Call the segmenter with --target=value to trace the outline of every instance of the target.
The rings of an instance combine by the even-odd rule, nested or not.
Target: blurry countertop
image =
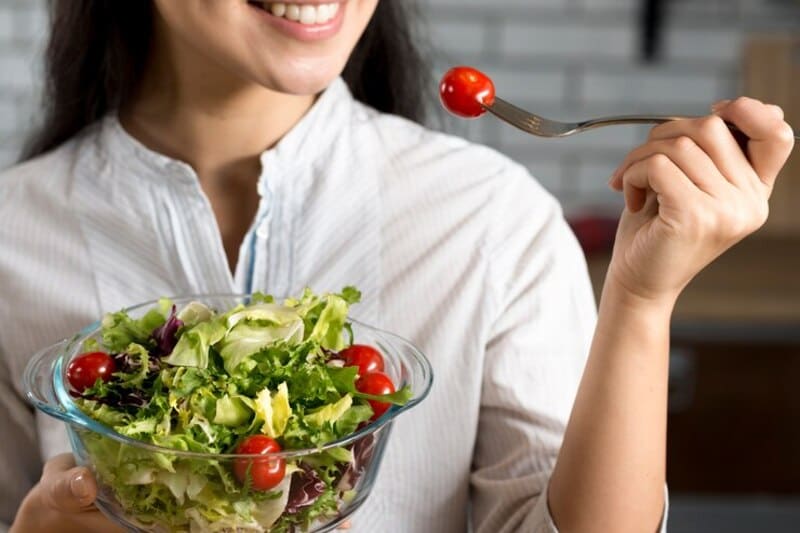
[[[675,340],[727,341],[800,342],[800,238],[780,238],[755,235],[734,246],[697,276],[684,291],[677,304],[673,318],[672,335]],[[610,257],[608,253],[588,255],[589,270],[598,300]]]

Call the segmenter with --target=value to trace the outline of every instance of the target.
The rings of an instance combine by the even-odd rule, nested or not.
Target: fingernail
[[[81,472],[70,480],[70,489],[72,494],[79,500],[83,500],[89,497],[91,488],[85,472]]]

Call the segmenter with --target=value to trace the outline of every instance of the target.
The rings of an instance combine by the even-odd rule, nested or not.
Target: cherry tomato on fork
[[[108,354],[104,352],[88,352],[75,357],[69,364],[67,368],[67,378],[69,383],[74,389],[80,393],[94,385],[98,378],[104,382],[108,382],[116,370],[116,365],[114,359]]]
[[[371,346],[355,344],[339,353],[339,356],[343,357],[345,362],[345,366],[358,366],[359,370],[359,375],[362,376],[372,372],[382,372],[384,369],[384,362],[380,352]]]
[[[395,386],[389,377],[385,374],[381,372],[372,372],[362,376],[356,381],[355,386],[358,391],[365,394],[378,395],[390,394],[395,392]],[[388,410],[391,404],[387,402],[382,402],[374,400],[368,400],[369,403],[374,413],[371,420],[375,420]]]
[[[447,71],[442,78],[440,85],[440,99],[445,108],[453,114],[466,118],[475,118],[485,113],[484,105],[494,104],[495,94],[494,84],[488,76],[474,68],[465,66],[457,66]]]
[[[280,484],[285,475],[285,462],[284,458],[268,457],[252,459],[235,459],[233,469],[237,478],[242,484],[246,483],[249,476],[251,489],[261,491],[267,491]],[[281,446],[273,439],[264,435],[253,435],[244,439],[236,448],[236,454],[264,454],[281,452]]]

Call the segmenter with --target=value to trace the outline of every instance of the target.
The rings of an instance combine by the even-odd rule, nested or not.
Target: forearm
[[[557,526],[563,532],[606,531],[627,532],[656,531],[663,509],[665,475],[669,332],[669,322],[674,300],[646,301],[630,295],[618,285],[607,281],[600,304],[598,322],[591,350],[549,488],[550,511]]]

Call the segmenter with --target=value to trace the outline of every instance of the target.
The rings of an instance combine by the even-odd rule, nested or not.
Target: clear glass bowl
[[[112,520],[132,531],[270,531],[269,525],[285,511],[284,504],[290,492],[304,489],[313,492],[314,477],[307,472],[288,473],[278,488],[283,489],[280,497],[260,503],[250,523],[227,523],[215,516],[203,515],[191,505],[195,500],[213,498],[220,502],[220,508],[232,508],[246,495],[231,473],[236,462],[261,461],[281,457],[300,466],[313,462],[326,450],[343,447],[351,451],[354,460],[343,468],[335,483],[336,509],[299,531],[325,532],[333,530],[366,500],[375,481],[389,436],[393,419],[421,402],[428,395],[433,379],[430,363],[422,353],[407,340],[351,319],[355,342],[377,346],[384,356],[385,371],[399,388],[408,384],[414,396],[403,407],[393,406],[378,419],[349,436],[313,449],[291,450],[265,455],[209,454],[177,450],[148,444],[119,434],[84,414],[72,400],[66,385],[66,369],[71,359],[80,354],[84,342],[91,337],[101,341],[98,321],[71,338],[44,349],[33,356],[26,367],[23,383],[27,398],[39,410],[65,422],[76,462],[90,468],[95,474],[98,485],[97,507]],[[225,310],[239,303],[248,303],[249,295],[198,295],[172,298],[178,307],[196,300],[218,310]],[[153,483],[158,484],[159,493],[181,510],[176,513],[166,509],[153,510],[147,495],[153,495]],[[156,302],[148,302],[127,309],[131,317],[138,317],[155,306]],[[164,465],[149,472],[140,465]]]

